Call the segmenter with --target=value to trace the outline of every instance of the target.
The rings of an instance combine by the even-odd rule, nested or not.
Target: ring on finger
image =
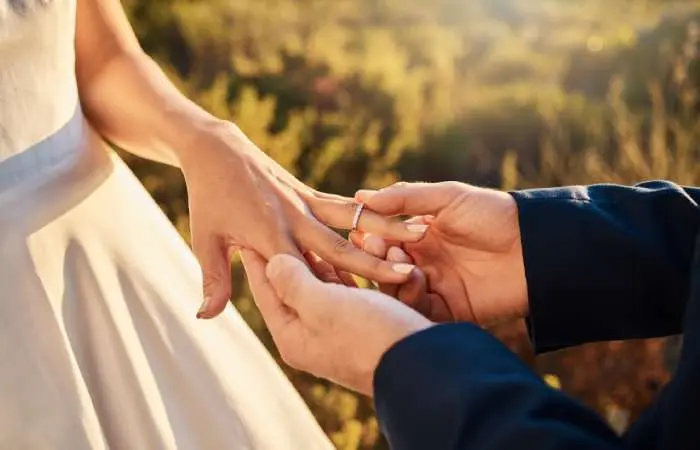
[[[357,231],[360,218],[362,213],[365,206],[365,203],[358,203],[356,207],[354,216],[352,221],[351,230],[352,232]]]

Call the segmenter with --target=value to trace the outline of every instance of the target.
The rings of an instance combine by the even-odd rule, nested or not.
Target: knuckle
[[[386,188],[389,189],[393,189],[391,190],[398,189],[402,189],[407,187],[408,185],[408,183],[404,181],[399,181]]]
[[[447,192],[453,195],[457,195],[464,192],[466,189],[467,185],[463,183],[456,181],[448,181],[441,183]]]
[[[357,206],[357,204],[353,202],[344,202],[342,205],[347,215],[352,216],[354,216]]]
[[[286,238],[292,239],[296,236],[303,234],[308,231],[309,226],[323,219],[323,215],[316,210],[310,208],[306,211],[294,210],[288,215],[286,227],[283,231],[279,231],[278,234],[282,235]]]
[[[386,262],[375,257],[373,257],[368,263],[369,268],[370,268],[373,273],[377,274],[383,271],[387,263]]]
[[[298,369],[302,369],[302,364],[300,358],[298,354],[291,346],[285,346],[280,346],[280,354],[282,359],[284,363],[293,368]]]
[[[351,242],[339,236],[335,238],[333,245],[333,251],[335,254],[344,255],[353,251],[354,249]]]

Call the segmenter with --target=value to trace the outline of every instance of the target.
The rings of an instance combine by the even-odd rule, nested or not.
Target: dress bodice
[[[77,149],[80,145],[82,121],[80,113],[75,75],[75,0],[0,0],[0,185],[8,173],[2,174],[2,167],[13,159],[25,159],[22,163],[14,162],[13,177],[31,165],[34,169],[43,168],[62,157],[62,153]],[[15,158],[22,153],[36,153],[31,157]]]

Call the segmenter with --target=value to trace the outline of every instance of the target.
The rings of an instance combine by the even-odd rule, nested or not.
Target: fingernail
[[[204,318],[206,314],[208,311],[207,310],[209,302],[209,297],[205,297],[205,298],[198,311],[196,315],[197,319],[199,319]]]
[[[413,270],[415,267],[414,265],[403,263],[396,263],[398,264],[393,264],[392,267],[394,271],[403,274],[410,274]]]
[[[386,254],[386,260],[394,262],[406,261],[406,258],[409,258],[407,254],[399,247],[390,247]]]
[[[369,200],[372,196],[376,194],[377,191],[371,190],[358,190],[355,195],[355,199],[358,200],[365,202]]]
[[[425,224],[407,224],[406,227],[408,231],[418,234],[423,235],[427,230],[429,226]]]

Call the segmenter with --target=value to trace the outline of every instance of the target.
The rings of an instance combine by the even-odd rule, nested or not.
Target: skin
[[[243,250],[242,257],[254,297],[283,359],[292,367],[309,372],[366,395],[372,395],[374,373],[383,354],[399,340],[432,326],[432,322],[414,310],[388,296],[376,291],[348,287],[340,284],[332,267],[323,261],[312,262],[317,278],[305,264],[288,255],[276,255],[268,263],[255,252]]]
[[[399,184],[378,192],[360,192],[357,196],[368,208],[385,215],[413,215],[408,224],[428,226],[423,240],[409,244],[394,240],[386,240],[375,234],[358,232],[352,233],[353,244],[378,257],[418,265],[405,283],[379,283],[380,292],[343,286],[334,269],[322,260],[309,260],[316,276],[301,262],[286,255],[276,255],[267,263],[261,255],[247,250],[241,254],[255,300],[284,359],[291,366],[330,380],[366,395],[372,395],[374,374],[383,355],[399,341],[440,321],[469,321],[482,324],[512,317],[522,317],[527,314],[527,292],[516,205],[510,194],[452,182],[433,184]]]
[[[415,262],[421,271],[414,271],[413,279],[420,273],[425,274],[427,289],[421,285],[411,288],[411,283],[380,283],[380,289],[395,296],[435,321],[469,321],[484,325],[497,321],[526,316],[528,312],[528,298],[516,202],[508,193],[480,188],[457,182],[434,183],[400,183],[380,191],[359,191],[355,199],[365,202],[367,208],[385,215],[412,215],[411,222],[429,226],[424,238],[420,242],[404,243],[382,239],[378,234],[353,234],[352,239],[355,244],[380,257],[390,246],[401,247],[405,252],[395,252],[393,259]]]
[[[379,283],[377,286],[379,291],[397,299],[428,317],[437,322],[450,321],[449,311],[444,308],[445,301],[438,293],[428,292],[427,277],[420,267],[416,267],[410,275],[409,279],[405,283],[399,284]],[[414,264],[413,259],[401,247],[401,243],[396,242],[390,243],[378,236],[359,232],[353,232],[350,237],[351,241],[359,248],[372,255],[390,261]]]
[[[76,71],[81,105],[92,126],[105,138],[122,148],[143,157],[181,167],[186,180],[189,199],[193,250],[203,269],[204,300],[197,317],[213,318],[224,309],[230,298],[230,256],[240,249],[251,249],[268,258],[281,252],[305,261],[302,254],[310,252],[333,265],[341,279],[348,279],[347,271],[384,282],[399,283],[406,281],[413,267],[376,258],[356,248],[325,225],[348,229],[351,225],[355,204],[352,199],[316,192],[297,180],[262,151],[234,124],[216,118],[183,96],[141,48],[118,0],[77,0]],[[405,224],[369,211],[362,214],[360,229],[407,242],[420,240],[422,233],[410,230]]]

